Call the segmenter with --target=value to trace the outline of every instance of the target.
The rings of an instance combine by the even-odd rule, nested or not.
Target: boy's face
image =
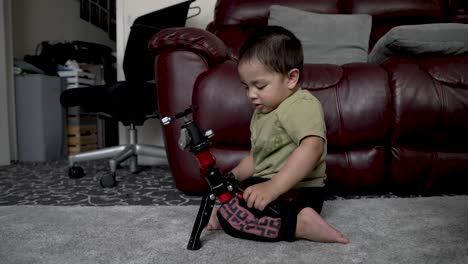
[[[298,80],[299,74],[297,69],[294,69],[289,72],[287,76],[270,70],[257,60],[252,60],[248,61],[242,62],[238,65],[238,70],[241,82],[246,87],[247,95],[256,109],[263,113],[269,113],[278,107],[288,96],[292,94],[295,89]]]

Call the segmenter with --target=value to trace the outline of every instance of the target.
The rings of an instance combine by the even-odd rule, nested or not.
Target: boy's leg
[[[321,242],[343,243],[344,244],[349,243],[349,240],[342,234],[326,222],[320,215],[323,206],[325,194],[325,189],[322,187],[307,187],[298,190],[296,198],[292,204],[293,208],[297,215],[295,230],[295,235],[296,239],[303,239]]]
[[[219,223],[224,231],[231,236],[244,239],[270,242],[282,240],[282,233],[281,226],[282,220],[278,217],[271,217],[256,209],[248,208],[245,201],[236,197],[227,203],[222,205],[217,211],[217,215]],[[290,232],[286,232],[292,236],[293,238],[295,229],[289,228]],[[287,222],[293,222],[295,227],[296,220],[292,221]],[[289,225],[290,228],[293,225]]]
[[[345,244],[349,243],[349,239],[348,239],[341,233],[335,229],[330,225],[313,209],[308,207],[302,209],[299,213],[297,217],[296,227],[296,231],[295,236],[299,239],[303,239],[320,242],[335,243],[340,243]]]
[[[310,188],[308,189],[303,189],[293,196],[292,203],[283,204],[283,208],[288,208],[287,212],[283,215],[282,222],[282,227],[279,232],[279,240],[293,241],[295,239],[303,239],[320,242],[341,243],[346,245],[350,241],[342,234],[327,223],[319,214],[322,209],[324,199],[323,188]],[[220,221],[216,215],[218,210],[213,210],[210,220],[208,230],[223,229]],[[238,237],[244,237],[238,232],[229,227],[231,235]],[[223,211],[226,219],[230,217],[225,213],[226,207]],[[244,223],[246,227],[254,222],[250,221],[250,223]],[[238,225],[243,221],[236,220]],[[232,209],[237,210],[237,205]],[[265,221],[258,221],[261,223]],[[274,241],[278,239],[271,239]]]
[[[222,228],[217,217],[217,212],[218,208],[216,207],[214,207],[211,214],[210,219],[207,225],[207,230],[221,230]]]
[[[313,209],[309,207],[304,208],[297,214],[289,212],[283,215],[281,219],[265,216],[258,218],[252,214],[249,210],[240,205],[236,197],[229,203],[223,206],[217,210],[218,221],[216,221],[216,217],[212,215],[213,220],[209,230],[221,227],[230,235],[235,237],[253,240],[274,242],[282,240],[293,241],[296,239],[304,239],[318,242],[339,243],[346,244],[350,242],[346,237],[330,225]]]

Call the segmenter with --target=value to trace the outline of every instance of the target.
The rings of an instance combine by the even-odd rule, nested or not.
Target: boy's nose
[[[248,89],[248,95],[249,99],[252,99],[250,100],[257,98],[257,96],[254,90],[255,89]]]

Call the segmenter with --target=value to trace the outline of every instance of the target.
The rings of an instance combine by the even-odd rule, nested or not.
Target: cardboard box
[[[94,125],[69,125],[67,128],[68,139],[67,142],[68,150],[68,154],[75,154],[87,151],[98,149],[98,136],[97,125]]]

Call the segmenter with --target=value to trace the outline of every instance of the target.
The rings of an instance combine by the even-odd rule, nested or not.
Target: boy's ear
[[[288,72],[288,88],[290,89],[294,89],[298,83],[300,75],[300,71],[296,68],[294,68]]]

